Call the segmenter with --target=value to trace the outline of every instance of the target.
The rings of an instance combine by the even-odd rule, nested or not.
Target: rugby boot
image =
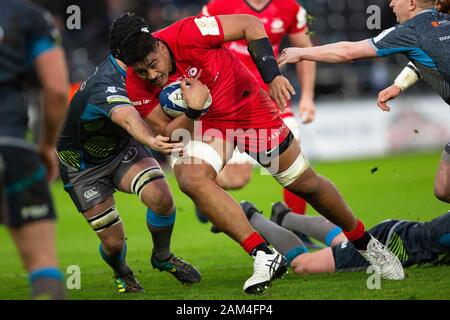
[[[286,258],[276,251],[277,250],[272,249],[273,253],[272,254],[268,254],[261,250],[257,251],[256,255],[254,257],[254,269],[253,274],[245,283],[243,288],[246,293],[253,294],[259,294],[264,292],[269,286],[272,281],[283,276],[287,271],[288,267]]]
[[[368,244],[366,250],[357,250],[373,267],[379,268],[380,275],[383,279],[396,280],[401,280],[405,277],[403,268],[401,263],[397,256],[394,255],[391,251],[375,238],[371,235],[371,239]]]
[[[118,293],[128,293],[143,292],[145,291],[136,278],[133,272],[131,270],[130,272],[122,276],[114,276],[113,278],[115,282],[117,289]]]
[[[161,271],[165,271],[171,274],[179,281],[184,284],[191,285],[200,282],[201,278],[200,272],[193,266],[187,262],[180,258],[172,254],[168,259],[161,261],[158,260],[153,253],[151,259],[151,265],[155,268]]]

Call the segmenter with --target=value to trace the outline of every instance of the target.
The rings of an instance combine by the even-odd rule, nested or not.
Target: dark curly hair
[[[122,61],[127,65],[131,66],[143,60],[148,54],[156,49],[157,40],[151,35],[148,24],[144,19],[132,13],[126,13],[113,22],[110,27],[110,50],[112,55],[116,58]]]
[[[440,6],[440,12],[450,14],[450,0],[437,0],[436,3],[437,4]]]

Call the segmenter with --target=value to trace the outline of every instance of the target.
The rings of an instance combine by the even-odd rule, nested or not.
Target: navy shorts
[[[54,207],[46,178],[46,168],[43,163],[39,154],[32,148],[24,148],[11,145],[0,145],[0,157],[3,164],[3,169],[0,168],[0,180],[1,188],[0,197],[1,201],[0,208],[0,221],[4,224],[11,227],[18,227],[27,223],[39,220],[49,219],[53,220],[56,218]]]
[[[60,161],[60,167],[61,177],[64,184],[65,191],[69,194],[78,211],[85,212],[91,208],[105,201],[112,196],[118,187],[121,180],[133,165],[146,158],[152,157],[151,152],[132,138],[126,148],[113,159],[102,164],[97,165],[81,171],[67,166]]]

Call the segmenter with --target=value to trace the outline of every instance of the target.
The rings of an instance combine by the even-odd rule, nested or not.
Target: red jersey
[[[276,59],[278,56],[282,40],[287,34],[294,34],[300,32],[305,32],[307,29],[307,11],[299,5],[295,0],[271,0],[265,7],[260,10],[256,10],[246,0],[211,0],[208,4],[203,7],[202,14],[206,16],[211,16],[233,14],[249,14],[258,17],[263,23],[270,42],[271,42]],[[225,46],[239,57],[242,62],[246,65],[259,81],[261,86],[267,90],[267,86],[263,80],[247,49],[247,42],[243,40],[225,43]]]
[[[278,115],[278,109],[267,93],[261,90],[258,82],[252,73],[230,51],[223,47],[224,37],[222,26],[219,19],[215,17],[188,17],[164,29],[151,34],[156,38],[164,42],[171,52],[177,69],[169,78],[169,83],[183,77],[195,77],[199,75],[199,80],[209,88],[212,98],[212,103],[208,112],[201,117],[204,131],[210,128],[218,129],[224,133],[229,129],[273,129],[283,138],[287,133],[282,121]],[[126,86],[129,97],[140,114],[144,119],[159,103],[159,95],[161,88],[153,85],[149,82],[141,79],[132,68],[128,68]],[[273,140],[274,136],[268,139]]]

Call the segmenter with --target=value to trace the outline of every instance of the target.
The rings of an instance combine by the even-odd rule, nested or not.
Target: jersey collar
[[[269,1],[265,6],[258,10],[254,7],[246,0],[244,0],[245,4],[249,7],[254,11],[259,13],[265,10],[272,2],[272,0]]]
[[[114,57],[113,57],[110,53],[109,58],[111,62],[115,68],[124,78],[125,80],[126,76],[126,71],[117,64],[117,62],[116,62]]]

